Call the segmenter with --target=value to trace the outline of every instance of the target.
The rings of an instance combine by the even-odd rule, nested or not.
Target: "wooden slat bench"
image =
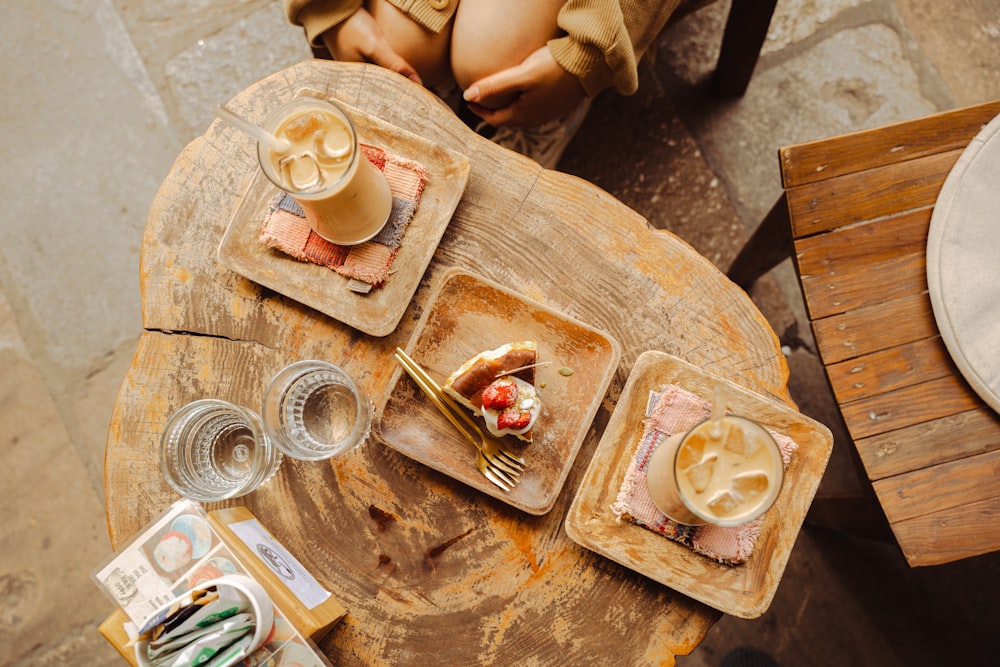
[[[940,564],[1000,549],[1000,417],[975,394],[953,364],[935,322],[928,293],[925,258],[928,230],[935,201],[953,165],[976,134],[1000,112],[1000,100],[907,122],[780,149],[779,153],[785,192],[732,265],[728,276],[745,289],[792,251],[819,353],[851,438],[900,548],[911,566]]]

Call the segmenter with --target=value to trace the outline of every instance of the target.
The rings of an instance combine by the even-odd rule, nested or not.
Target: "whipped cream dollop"
[[[482,414],[490,433],[497,437],[508,435],[522,435],[531,430],[541,410],[541,401],[533,385],[513,376],[504,376],[491,383],[484,391],[482,397]]]

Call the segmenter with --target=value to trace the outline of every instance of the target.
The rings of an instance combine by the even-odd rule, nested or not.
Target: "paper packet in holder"
[[[258,665],[297,664],[306,667],[328,667],[330,663],[314,644],[335,626],[346,613],[345,609],[244,506],[206,512],[199,503],[181,498],[126,541],[113,555],[91,573],[96,585],[117,607],[99,627],[99,631],[129,664],[139,667],[135,651],[138,632],[154,614],[186,598],[187,593],[202,591],[211,580],[238,575],[246,577],[262,587],[273,605],[274,630],[263,645],[242,661]],[[291,567],[295,581],[284,580],[285,566]],[[158,667],[160,657],[173,650],[164,649],[156,654]],[[272,564],[275,554],[282,557]]]
[[[267,642],[274,630],[274,609],[273,604],[264,588],[252,578],[241,575],[228,575],[206,582],[165,604],[150,616],[140,629],[135,646],[136,662],[141,667],[188,667],[209,662],[214,667],[226,667],[238,663]]]

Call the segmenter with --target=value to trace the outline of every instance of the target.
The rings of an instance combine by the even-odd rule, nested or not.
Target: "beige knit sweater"
[[[633,94],[638,87],[637,62],[659,33],[680,0],[568,0],[558,14],[558,25],[565,35],[549,41],[548,46],[557,62],[565,69],[579,78],[588,95],[592,97],[605,88],[612,87],[621,94]],[[320,47],[322,33],[344,21],[362,5],[362,0],[284,0],[286,16],[293,24],[303,26],[310,44]],[[435,32],[439,31],[453,15],[459,0],[388,0],[424,27]]]

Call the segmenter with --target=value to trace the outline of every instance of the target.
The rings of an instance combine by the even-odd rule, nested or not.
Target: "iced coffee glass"
[[[308,224],[320,236],[338,245],[355,245],[371,239],[383,228],[391,213],[392,199],[389,185],[383,173],[367,159],[360,149],[353,123],[341,108],[332,101],[304,95],[275,110],[264,122],[264,129],[289,143],[288,152],[279,152],[258,142],[258,158],[263,171],[270,181],[293,197],[302,207]]]
[[[660,511],[677,522],[690,525],[713,524],[723,526],[735,526],[747,523],[757,518],[772,506],[778,495],[783,481],[783,463],[779,447],[768,431],[751,419],[733,415],[727,415],[717,420],[709,419],[700,423],[684,434],[675,435],[664,442],[655,450],[647,465],[647,484],[652,501]]]

